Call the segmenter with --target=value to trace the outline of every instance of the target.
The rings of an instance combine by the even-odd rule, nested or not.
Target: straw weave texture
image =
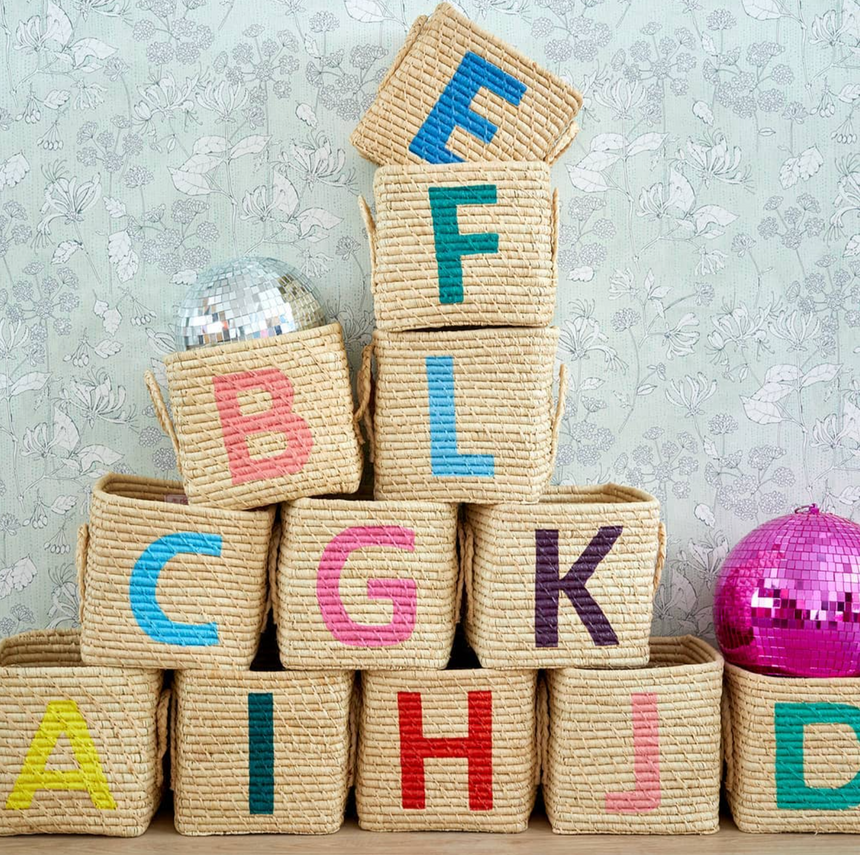
[[[558,425],[564,400],[564,382],[560,386],[558,406],[553,399],[553,367],[558,337],[557,328],[529,329],[490,328],[455,331],[389,333],[377,330],[365,352],[358,380],[361,400],[360,409],[373,442],[375,469],[375,495],[378,499],[489,503],[509,501],[537,502],[552,473]],[[428,358],[434,361],[452,360],[455,426],[437,430],[436,440],[455,447],[458,455],[482,455],[493,460],[493,474],[438,475],[433,472],[428,373]],[[376,353],[375,413],[371,416],[364,406],[370,397],[370,353]]]
[[[815,704],[860,706],[860,678],[821,679],[772,677],[752,673],[727,663],[724,702],[724,751],[726,763],[726,792],[734,820],[741,831],[754,833],[795,832],[860,832],[860,809],[852,802],[847,809],[818,809],[782,808],[778,806],[776,772],[777,758],[775,704]],[[852,781],[860,768],[860,741],[847,722],[843,724],[817,724],[804,727],[802,739],[802,773],[793,770],[785,776],[783,797],[803,799],[802,788],[840,788]]]
[[[356,799],[360,828],[376,831],[438,830],[463,831],[520,832],[526,829],[535,798],[538,764],[536,741],[535,692],[536,671],[496,672],[485,670],[449,670],[445,671],[367,672],[362,675],[363,701],[360,720]],[[467,759],[458,758],[428,758],[425,762],[425,809],[404,809],[403,804],[400,727],[398,693],[421,693],[423,736],[435,740],[469,735],[468,692],[490,692],[492,696],[492,808],[471,810]]]
[[[377,170],[374,181],[376,223],[362,199],[362,207],[371,243],[372,286],[377,327],[386,331],[455,326],[544,326],[550,323],[556,304],[557,198],[551,190],[549,167],[538,161],[476,164],[387,166]],[[434,230],[434,215],[430,197],[431,189],[452,188],[479,195],[474,198],[494,200],[489,203],[470,201],[456,205],[456,229],[462,235],[496,236],[496,249],[460,255],[453,263],[461,268],[462,298],[457,302],[443,302],[440,270],[444,269],[445,235]]]
[[[179,671],[175,679],[175,706],[172,724],[172,779],[176,829],[186,835],[262,833],[326,834],[336,832],[342,824],[348,789],[351,738],[349,728],[353,674],[344,672],[323,673],[211,671]],[[249,694],[270,692],[274,743],[273,800],[271,812],[250,812]]]
[[[183,496],[181,483],[111,473],[99,480],[93,488],[89,525],[84,529],[79,556],[79,574],[82,609],[82,658],[89,664],[120,665],[166,668],[247,667],[255,656],[266,611],[268,549],[275,509],[246,512],[175,503]],[[217,643],[211,645],[170,643],[150,635],[141,625],[131,603],[132,576],[143,554],[158,538],[187,535],[211,534],[220,537],[220,556],[187,551],[173,557],[163,566],[157,581],[157,604],[169,620],[183,624],[217,624]]]
[[[485,668],[625,667],[646,665],[648,659],[653,597],[665,552],[659,516],[659,502],[647,493],[633,488],[607,484],[599,486],[573,486],[549,487],[537,504],[468,505],[464,521],[462,554],[467,595],[465,623],[468,641]],[[587,613],[591,631],[563,590],[558,592],[556,646],[537,646],[545,643],[536,625],[538,531],[557,532],[558,578],[564,578],[604,527],[620,527],[621,532],[583,585],[593,603],[576,601]],[[614,633],[614,643],[605,637]]]
[[[708,833],[717,832],[721,766],[720,749],[720,703],[723,661],[719,653],[698,638],[652,638],[650,666],[641,669],[609,671],[566,669],[548,671],[550,732],[543,781],[544,800],[551,826],[556,833],[657,833],[661,834]],[[611,802],[635,801],[637,787],[633,708],[636,696],[656,705],[656,721],[659,756],[659,782],[653,799],[645,805],[623,807]],[[646,755],[642,778],[655,771]]]
[[[85,666],[80,661],[78,630],[41,630],[17,635],[0,643],[0,835],[45,833],[102,835],[128,837],[143,834],[160,802],[163,782],[162,761],[167,745],[167,711],[169,691],[162,694],[162,674],[158,671]],[[97,807],[87,790],[37,788],[28,809],[5,807],[50,702],[73,701],[85,723],[115,807]],[[69,773],[79,768],[69,736],[60,734],[44,768]]]
[[[165,359],[174,424],[165,421],[167,412],[158,397],[158,387],[151,375],[146,379],[168,436],[175,430],[178,460],[190,502],[235,509],[253,508],[306,496],[331,492],[354,492],[359,486],[363,459],[353,421],[351,388],[341,326],[336,323],[284,336],[240,342],[172,354]],[[293,396],[289,410],[306,425],[312,439],[308,458],[297,472],[236,482],[231,470],[212,379],[266,369],[276,369],[287,377]],[[295,447],[295,436],[286,437],[283,431],[274,428],[249,435],[244,441],[251,459],[265,469],[265,460]],[[239,396],[242,418],[259,415],[273,409],[272,396],[263,389]]]
[[[380,84],[377,97],[349,139],[363,156],[380,165],[421,161],[420,157],[409,150],[410,145],[468,52],[474,53],[524,84],[525,90],[517,106],[485,89],[478,91],[471,103],[472,110],[498,128],[489,143],[484,143],[461,128],[455,128],[447,144],[448,150],[462,160],[541,160],[552,164],[571,143],[578,129],[574,120],[583,98],[576,90],[513,48],[468,20],[447,3],[437,6],[431,17],[421,16],[415,21],[389,72]],[[464,86],[460,98],[469,101],[469,82],[460,76]]]
[[[458,612],[458,570],[456,548],[457,506],[439,503],[357,501],[342,499],[301,499],[283,508],[284,532],[281,542],[276,589],[276,619],[281,662],[289,669],[445,668],[450,654]],[[339,542],[348,537],[352,544],[338,578],[331,578],[329,567]],[[385,592],[371,593],[377,585],[388,586]],[[410,620],[408,603],[414,604]]]

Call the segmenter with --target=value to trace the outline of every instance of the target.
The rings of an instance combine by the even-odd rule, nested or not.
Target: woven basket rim
[[[342,497],[335,498],[317,497],[303,497],[284,504],[285,510],[289,511],[293,507],[304,509],[327,508],[334,510],[370,510],[374,509],[387,510],[394,510],[401,509],[415,511],[423,510],[432,511],[446,511],[456,515],[459,503],[451,502],[416,500],[404,500]]]
[[[469,668],[453,668],[447,666],[442,669],[417,668],[399,669],[368,669],[362,671],[362,678],[380,679],[386,677],[402,677],[407,674],[410,678],[443,678],[459,676],[465,678],[483,675],[500,678],[517,677],[529,677],[538,673],[538,668],[497,669],[477,667]]]
[[[653,509],[659,511],[660,503],[654,496],[640,489],[610,482],[602,484],[590,485],[549,485],[536,503],[527,505],[507,502],[492,505],[482,504],[466,504],[469,510],[474,509],[489,508],[495,510],[519,513],[534,514],[544,510],[564,512],[572,507],[587,513],[603,513],[608,511]],[[598,497],[609,495],[613,493],[625,498],[620,501],[600,501]],[[574,501],[574,497],[586,497],[591,495],[595,497],[594,501]]]
[[[128,475],[110,472],[101,477],[93,486],[92,495],[105,504],[140,510],[139,503],[145,502],[161,508],[169,507],[170,512],[195,518],[202,515],[215,518],[256,522],[267,518],[272,521],[277,506],[273,505],[255,509],[243,510],[222,508],[209,505],[173,503],[160,503],[153,499],[128,496],[112,491],[117,485],[147,485],[164,489],[165,493],[174,492],[185,494],[184,486],[181,482],[134,475]]]
[[[195,683],[208,686],[220,684],[229,686],[236,685],[237,681],[242,681],[242,684],[270,682],[274,679],[281,679],[287,686],[291,677],[316,683],[328,683],[335,680],[355,680],[355,670],[341,668],[309,670],[311,671],[282,669],[265,671],[259,670],[228,668],[196,668],[176,670],[174,677],[175,686],[188,685],[193,688]]]
[[[860,688],[860,676],[854,677],[805,677],[765,675],[747,669],[726,660],[725,665],[725,670],[728,676],[738,681],[753,684],[757,683],[763,687],[772,687],[789,685],[795,686],[800,690],[805,688],[821,690],[830,686],[846,686],[855,689]]]
[[[386,344],[392,342],[436,343],[448,341],[452,342],[487,341],[494,343],[501,340],[510,339],[532,342],[537,346],[544,346],[552,342],[557,342],[560,332],[558,327],[463,326],[454,328],[438,329],[404,330],[400,331],[375,329],[373,333],[374,344]]]
[[[222,357],[235,353],[273,348],[287,344],[292,345],[319,337],[323,338],[334,333],[343,339],[342,326],[337,320],[327,324],[299,331],[262,338],[245,340],[202,347],[172,353],[165,356],[163,361],[166,366],[191,362],[201,362],[221,361]]]
[[[507,171],[513,173],[519,173],[525,171],[540,171],[549,179],[551,175],[551,166],[544,160],[493,160],[491,161],[465,161],[448,164],[417,163],[389,164],[377,168],[374,177],[374,193],[378,184],[390,176],[405,175],[431,176],[435,173],[456,172],[483,172],[493,170]]]

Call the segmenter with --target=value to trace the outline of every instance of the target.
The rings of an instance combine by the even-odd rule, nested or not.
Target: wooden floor
[[[336,835],[316,837],[297,837],[286,835],[260,835],[213,837],[182,837],[174,831],[170,814],[165,812],[158,816],[144,836],[132,839],[74,836],[40,836],[0,838],[0,853],[23,855],[172,855],[242,855],[264,851],[269,855],[406,855],[437,855],[444,852],[453,855],[576,855],[591,853],[602,855],[689,855],[818,855],[857,855],[860,835],[752,835],[739,833],[729,818],[723,818],[720,834],[699,837],[667,836],[553,836],[545,817],[534,816],[528,830],[518,835],[447,833],[376,833],[360,831],[353,817]]]

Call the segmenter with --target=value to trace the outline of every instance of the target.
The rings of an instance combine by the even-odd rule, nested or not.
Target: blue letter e
[[[206,624],[190,624],[175,622],[169,618],[158,604],[156,595],[158,579],[163,568],[171,559],[180,554],[221,556],[222,539],[219,535],[190,532],[183,532],[164,536],[151,543],[138,559],[132,571],[129,584],[129,592],[131,609],[141,629],[154,640],[162,643],[184,646],[212,646],[218,643],[217,623],[213,622]]]

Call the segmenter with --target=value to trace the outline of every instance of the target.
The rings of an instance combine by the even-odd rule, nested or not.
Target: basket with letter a
[[[253,508],[301,497],[332,492],[353,493],[360,483],[362,460],[358,434],[354,427],[347,359],[340,324],[334,324],[274,337],[237,342],[172,354],[165,359],[173,417],[171,421],[154,376],[147,371],[146,379],[159,420],[173,443],[189,501],[229,509]]]
[[[356,416],[362,418],[374,451],[376,499],[487,503],[538,501],[551,475],[564,399],[564,366],[561,370],[557,404],[553,397],[553,372],[558,330],[554,328],[526,329],[490,328],[480,329],[392,333],[377,330],[364,353],[358,379],[360,403]],[[371,413],[371,360],[376,355],[375,407]]]
[[[366,672],[362,679],[362,703],[356,783],[356,802],[360,828],[377,831],[440,830],[518,832],[526,829],[534,802],[539,762],[537,754],[535,695],[536,671],[500,672],[476,669],[436,671]]]
[[[187,505],[180,483],[109,473],[93,487],[89,524],[82,526],[79,537],[78,565],[82,618],[81,654],[87,664],[161,668],[248,667],[255,655],[266,613],[269,548],[275,507],[251,512]]]
[[[365,201],[361,202],[371,246],[372,286],[377,326],[386,331],[456,326],[544,326],[550,323],[555,308],[558,199],[551,189],[549,166],[540,162],[498,162],[443,165],[397,165],[379,168],[374,179],[375,222]]]
[[[167,719],[169,691],[162,692],[162,672],[82,665],[79,652],[79,633],[75,630],[40,630],[6,638],[0,646],[0,834],[91,834],[126,837],[142,835],[161,801],[163,778],[162,760],[167,747]]]
[[[352,768],[353,746],[351,719],[353,674],[348,672],[315,672],[199,670],[176,673],[171,731],[171,772],[176,830],[188,835],[264,833],[326,834],[336,832],[342,824]]]
[[[791,832],[860,832],[860,678],[797,678],[759,675],[727,663],[724,702],[724,751],[726,763],[726,789],[731,813],[740,831],[756,833]]]
[[[273,602],[282,664],[289,669],[444,668],[449,658],[457,619],[459,595],[456,544],[457,507],[451,504],[420,502],[385,502],[323,498],[298,500],[283,509],[283,529]]]
[[[545,672],[549,691],[549,732],[543,772],[544,801],[553,832],[565,834],[613,833],[700,834],[717,832],[721,769],[720,742],[720,705],[723,665],[722,656],[704,642],[691,636],[676,638],[652,638],[650,665],[639,669],[602,671],[567,668]]]
[[[537,504],[468,505],[462,527],[462,556],[466,594],[466,631],[468,640],[485,668],[623,667],[642,666],[648,662],[653,599],[665,554],[665,533],[659,518],[659,501],[636,488],[607,484],[596,486],[549,486]]]
[[[430,17],[419,16],[407,35],[405,43],[379,87],[377,96],[351,136],[351,142],[366,158],[380,165],[411,162],[452,163],[464,160],[541,160],[553,164],[571,143],[578,129],[574,119],[582,103],[582,96],[569,85],[494,36],[473,24],[447,3],[440,4]]]

